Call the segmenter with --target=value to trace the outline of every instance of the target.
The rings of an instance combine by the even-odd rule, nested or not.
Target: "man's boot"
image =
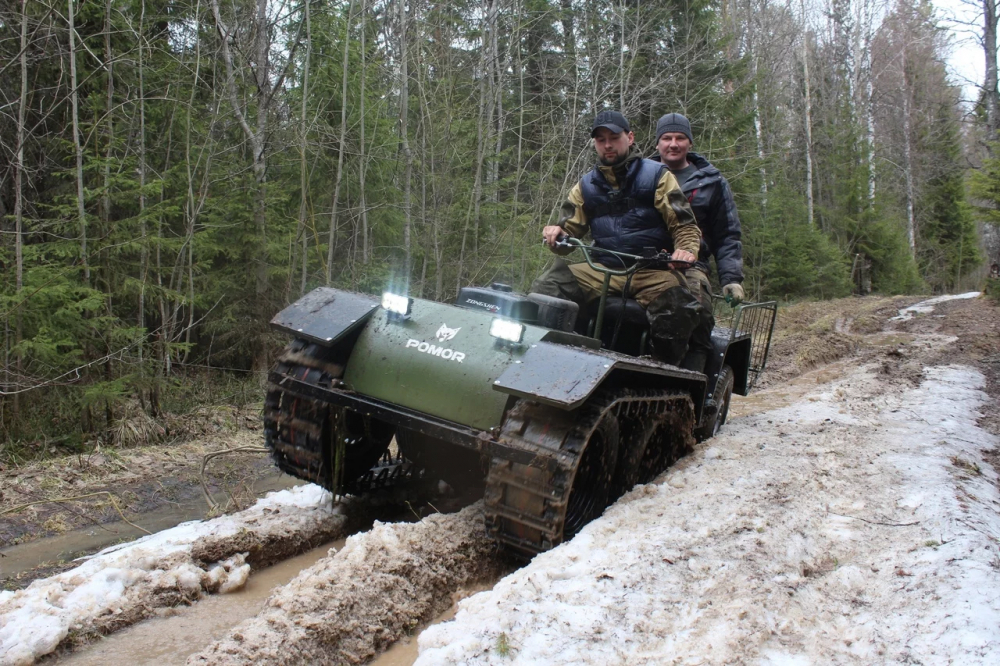
[[[689,349],[685,355],[680,365],[682,369],[703,373],[707,362],[707,354],[703,351],[693,349]]]
[[[688,370],[703,373],[709,356],[713,351],[713,346],[711,340],[711,334],[714,327],[714,317],[711,310],[707,307],[704,299],[700,299],[702,307],[698,324],[691,335],[688,350],[679,367]]]
[[[690,336],[701,320],[703,307],[693,295],[684,287],[676,286],[668,289],[651,302],[647,308],[647,314],[650,324],[650,335],[654,357],[663,362],[673,365],[679,365],[687,352]]]

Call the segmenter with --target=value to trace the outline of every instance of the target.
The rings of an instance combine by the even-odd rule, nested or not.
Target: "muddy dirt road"
[[[589,663],[618,664],[997,663],[1000,659],[1000,505],[994,463],[1000,459],[1000,308],[981,298],[943,301],[901,317],[899,311],[918,299],[870,299],[798,306],[781,312],[772,361],[760,392],[734,402],[728,426],[656,480],[629,493],[572,541],[521,566],[500,556],[483,537],[479,505],[413,522],[376,522],[373,507],[348,505],[333,512],[308,487],[276,494],[265,504],[189,528],[177,528],[89,560],[86,576],[65,572],[36,582],[24,592],[0,592],[0,664],[22,664],[54,652],[60,663],[347,663],[492,664]],[[388,662],[382,651],[409,641],[410,650]],[[421,633],[424,624],[450,609],[458,615]],[[28,604],[23,597],[34,588],[45,592]],[[285,559],[315,544],[323,544],[295,559]]]

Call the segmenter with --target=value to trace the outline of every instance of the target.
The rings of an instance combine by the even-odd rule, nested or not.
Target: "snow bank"
[[[998,439],[976,427],[977,409],[986,402],[981,374],[960,366],[929,369],[920,387],[892,394],[871,365],[858,369],[790,407],[734,421],[723,432],[651,484],[634,489],[568,543],[540,556],[493,588],[461,602],[456,620],[428,628],[420,637],[418,666],[442,664],[704,664],[937,663],[1000,664],[1000,586],[996,476],[980,453],[997,446]]]
[[[898,316],[890,318],[890,321],[907,321],[917,314],[926,314],[934,311],[934,306],[940,303],[949,301],[975,298],[981,295],[981,292],[976,291],[955,295],[945,295],[926,300],[900,310]]]
[[[314,484],[270,494],[245,511],[207,521],[190,522],[129,543],[110,547],[91,557],[75,569],[35,582],[22,591],[0,593],[0,666],[21,666],[49,653],[65,641],[111,632],[140,620],[156,608],[200,597],[205,592],[225,593],[241,588],[249,575],[253,544],[276,544],[286,541],[308,541],[310,537],[328,540],[347,520],[331,508],[331,495]]]
[[[327,664],[364,663],[394,642],[451,605],[451,594],[461,587],[498,574],[502,565],[493,543],[486,537],[481,501],[453,515],[434,514],[417,523],[376,524],[371,531],[349,537],[343,549],[317,562],[272,595],[259,615],[235,627],[227,638],[188,659],[188,664],[277,664]]]

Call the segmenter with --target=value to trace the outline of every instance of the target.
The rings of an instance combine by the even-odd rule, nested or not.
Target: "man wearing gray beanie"
[[[668,113],[658,120],[656,130],[658,155],[653,158],[663,162],[677,179],[693,210],[702,234],[697,265],[685,272],[689,282],[705,309],[702,321],[692,336],[690,349],[682,364],[687,369],[702,371],[711,349],[711,332],[714,325],[709,277],[709,257],[714,255],[723,293],[729,303],[737,304],[744,299],[742,259],[741,226],[730,186],[717,168],[700,155],[691,151],[693,140],[690,123],[686,117],[678,113]],[[694,289],[694,282],[699,283],[700,289]]]

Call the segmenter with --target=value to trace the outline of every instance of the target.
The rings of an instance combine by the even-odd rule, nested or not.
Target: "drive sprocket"
[[[301,479],[316,483],[333,492],[358,494],[401,484],[418,473],[413,464],[388,451],[395,429],[390,425],[366,415],[301,394],[284,385],[283,379],[290,378],[324,389],[334,388],[340,385],[344,367],[335,359],[333,350],[297,338],[288,346],[271,371],[264,406],[265,443],[277,465],[282,471]],[[343,446],[343,472],[340,480],[335,478],[334,461],[337,446]]]

